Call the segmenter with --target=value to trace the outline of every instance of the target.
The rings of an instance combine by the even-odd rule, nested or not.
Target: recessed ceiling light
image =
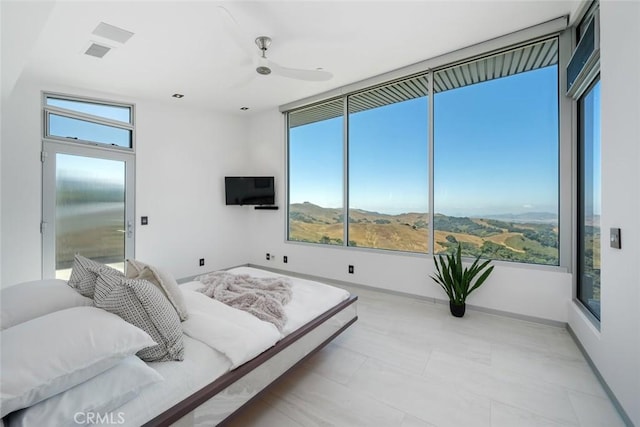
[[[177,98],[179,99],[184,97],[184,95],[179,93],[174,93],[172,96],[172,97]]]
[[[244,106],[240,108],[240,110],[245,111],[249,110],[249,107]]]

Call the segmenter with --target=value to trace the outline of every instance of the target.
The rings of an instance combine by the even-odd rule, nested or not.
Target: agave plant
[[[431,277],[434,281],[440,285],[449,297],[451,303],[455,305],[464,305],[468,295],[484,283],[493,270],[494,266],[489,267],[480,276],[476,278],[489,264],[491,260],[487,260],[480,264],[480,256],[477,257],[470,267],[462,267],[461,246],[459,243],[457,249],[454,254],[449,254],[434,256],[434,261],[436,269],[436,275]]]

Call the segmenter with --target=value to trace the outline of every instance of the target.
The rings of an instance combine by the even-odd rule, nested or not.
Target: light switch
[[[610,247],[612,248],[621,249],[621,229],[619,228],[610,228]]]
[[[148,217],[146,216],[142,216],[141,219],[141,225],[148,225]]]

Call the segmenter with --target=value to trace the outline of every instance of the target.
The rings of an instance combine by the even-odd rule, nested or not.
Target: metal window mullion
[[[429,71],[428,78],[428,110],[427,114],[428,126],[428,188],[429,226],[428,230],[429,234],[428,249],[428,253],[433,254],[434,252],[434,217],[435,219],[434,210],[434,142],[434,73]]]
[[[50,142],[59,143],[65,145],[75,145],[84,146],[98,150],[114,152],[119,152],[124,153],[131,152],[135,152],[134,147],[128,147],[108,144],[91,141],[80,139],[72,139],[61,137],[47,135],[42,138],[43,141]]]
[[[576,199],[574,175],[577,168],[574,135],[577,124],[576,108],[572,99],[562,95],[566,90],[566,68],[572,47],[571,32],[567,32],[557,38],[558,72],[557,80],[558,90],[558,170],[558,244],[559,266],[567,268],[567,271],[575,276],[577,270],[573,262],[574,256],[575,221],[574,210],[577,207],[573,204]]]
[[[104,118],[97,116],[92,115],[69,110],[63,108],[51,106],[45,106],[44,110],[49,114],[53,113],[54,114],[62,116],[91,122],[109,126],[116,127],[128,130],[133,130],[134,126],[133,124]]]
[[[349,100],[349,96],[344,96],[343,99],[343,238],[344,236],[343,246],[348,246],[349,238],[349,139],[348,135],[349,127],[349,113],[348,108]]]
[[[285,162],[286,166],[285,171],[286,201],[285,214],[284,222],[285,220],[285,242],[290,240],[290,169],[290,146],[289,148],[290,140],[290,113],[285,113],[284,116],[285,138]]]

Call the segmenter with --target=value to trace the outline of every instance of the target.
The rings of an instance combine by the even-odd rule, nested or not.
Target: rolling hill
[[[436,253],[450,251],[460,243],[466,256],[481,255],[495,259],[553,265],[558,265],[558,229],[552,213],[535,214],[507,215],[474,218],[449,216],[441,214],[434,214],[435,241],[434,249]],[[351,209],[349,215],[349,246],[354,246],[401,251],[426,253],[428,249],[428,240],[429,215],[425,213],[406,213],[393,215],[356,209]],[[295,241],[340,245],[344,245],[343,209],[326,208],[310,203],[290,204],[289,239]]]

